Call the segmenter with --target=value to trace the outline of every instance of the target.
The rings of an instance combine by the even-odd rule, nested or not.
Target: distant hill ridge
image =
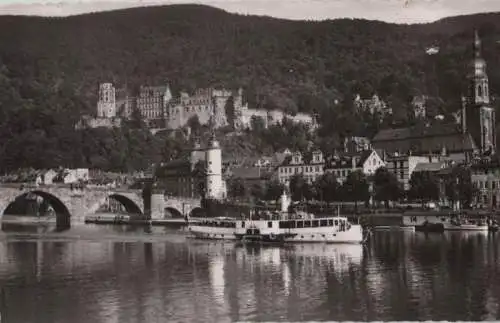
[[[168,81],[176,91],[212,86],[232,88],[245,87],[250,103],[260,107],[309,112],[331,106],[334,99],[352,93],[359,93],[366,96],[376,93],[396,106],[406,103],[411,95],[426,94],[439,96],[446,102],[458,99],[465,86],[464,69],[471,55],[471,37],[473,28],[479,29],[483,42],[483,55],[488,64],[491,93],[500,95],[500,12],[446,18],[433,23],[410,25],[402,25],[357,19],[343,19],[313,22],[231,14],[223,10],[201,5],[173,5],[126,9],[59,18],[49,18],[18,16],[0,16],[0,60],[8,69],[10,78],[18,82],[37,82],[56,87],[69,87],[83,97],[90,109],[94,109],[98,83],[111,82],[120,87],[135,87],[143,84],[160,85]],[[424,50],[430,46],[439,46],[440,53],[429,57]]]

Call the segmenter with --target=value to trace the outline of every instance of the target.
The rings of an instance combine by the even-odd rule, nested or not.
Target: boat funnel
[[[288,212],[289,207],[291,202],[290,198],[284,189],[283,192],[281,196],[281,212]]]

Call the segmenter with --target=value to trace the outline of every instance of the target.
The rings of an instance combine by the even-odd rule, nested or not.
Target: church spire
[[[490,102],[489,95],[488,82],[488,78],[486,69],[487,65],[485,60],[482,58],[481,49],[481,40],[476,29],[474,32],[474,39],[473,43],[474,55],[473,59],[472,59],[469,71],[470,89],[470,98],[472,104],[480,105],[489,104]]]
[[[467,107],[467,128],[472,131],[475,142],[480,149],[481,153],[485,154],[494,152],[496,148],[495,110],[490,105],[489,89],[487,71],[487,65],[481,54],[481,40],[477,30],[474,30],[474,37],[473,44],[474,54],[469,67],[469,103]]]
[[[474,30],[474,42],[473,46],[474,50],[474,57],[477,58],[481,58],[481,40],[479,37],[478,31],[476,30]]]

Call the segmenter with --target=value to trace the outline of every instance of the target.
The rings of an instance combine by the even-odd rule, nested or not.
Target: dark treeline
[[[123,124],[121,128],[108,129],[104,128],[76,130],[74,126],[80,118],[80,112],[84,110],[85,104],[69,87],[49,88],[37,82],[14,84],[9,77],[9,72],[4,66],[0,71],[0,135],[2,139],[0,143],[0,171],[7,172],[22,168],[32,167],[38,169],[62,167],[89,167],[112,171],[129,171],[145,169],[155,162],[169,159],[172,153],[177,154],[181,152],[183,144],[182,139],[168,139],[153,135],[139,123],[132,120]]]
[[[93,166],[116,170],[139,169],[152,162],[174,157],[184,144],[183,139],[166,142],[131,124],[119,130],[95,130],[75,131],[72,127],[83,113],[95,112],[97,88],[99,82],[113,82],[118,87],[133,89],[142,84],[159,85],[169,80],[175,92],[207,86],[243,87],[251,107],[318,113],[322,125],[317,142],[319,146],[327,146],[340,135],[361,131],[370,136],[382,125],[365,118],[362,123],[353,113],[352,98],[357,92],[366,98],[377,92],[395,111],[395,119],[405,119],[413,95],[426,94],[432,97],[438,110],[446,112],[457,110],[465,85],[465,69],[472,55],[472,28],[478,28],[483,41],[483,55],[487,61],[492,94],[500,94],[500,44],[500,14],[482,14],[445,19],[431,24],[413,25],[398,25],[372,21],[347,19],[319,22],[291,21],[262,17],[229,14],[221,10],[199,5],[176,5],[162,7],[130,9],[62,18],[0,16],[0,82],[1,146],[0,169],[7,170],[20,166],[45,167],[56,165],[79,166]],[[265,151],[274,149],[273,145],[262,146],[268,139],[258,138],[248,145],[236,139],[237,145],[246,145]],[[430,56],[425,53],[426,48],[436,45],[440,48],[439,54]],[[304,146],[305,136],[294,140],[296,146]],[[276,136],[273,129],[267,136]]]

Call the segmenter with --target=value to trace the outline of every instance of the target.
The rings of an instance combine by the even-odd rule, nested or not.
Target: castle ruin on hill
[[[177,98],[173,96],[169,85],[157,86],[141,86],[134,97],[125,90],[117,90],[112,83],[103,83],[99,85],[96,116],[86,116],[77,124],[77,128],[120,127],[123,120],[127,120],[132,118],[135,110],[150,128],[157,129],[168,129],[173,130],[182,128],[188,125],[190,119],[196,117],[201,125],[207,125],[212,115],[215,128],[230,126],[237,130],[241,130],[251,128],[253,118],[257,117],[263,120],[265,127],[282,123],[284,117],[296,123],[308,124],[311,128],[316,128],[316,121],[313,116],[303,113],[291,115],[279,110],[250,109],[248,103],[244,102],[243,90],[233,91],[222,89],[206,88],[198,89],[192,94],[182,91]]]

